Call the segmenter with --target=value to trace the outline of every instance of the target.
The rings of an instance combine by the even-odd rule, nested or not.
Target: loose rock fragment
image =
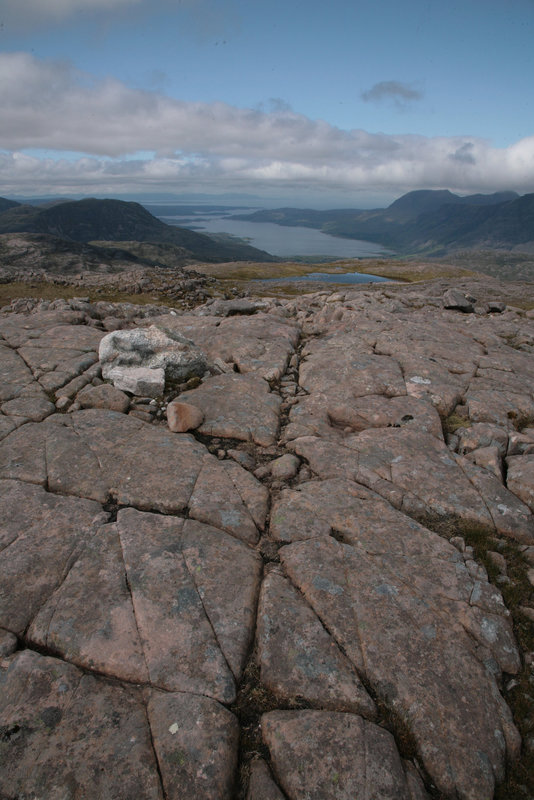
[[[195,406],[190,404],[175,400],[168,404],[166,414],[169,429],[174,432],[185,432],[198,428],[202,423],[204,419],[204,415],[202,411]]]

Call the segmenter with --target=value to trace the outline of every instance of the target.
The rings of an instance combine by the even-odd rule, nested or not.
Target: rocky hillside
[[[405,254],[441,255],[467,249],[514,249],[529,252],[534,249],[534,193],[520,197],[515,193],[509,192],[461,197],[448,191],[415,191],[401,197],[387,208],[365,211],[354,209],[319,211],[304,209],[272,209],[236,217],[240,219],[274,222],[281,225],[298,225],[316,228],[333,235],[374,241]]]
[[[190,311],[74,301],[19,301],[0,311],[0,548],[0,796],[133,800],[267,800],[355,800],[530,800],[534,795],[534,514],[534,313],[508,305],[508,285],[484,277],[406,286],[382,284],[280,300],[210,300]],[[521,302],[534,305],[531,286],[524,284]]]
[[[64,240],[85,243],[100,240],[111,242],[132,241],[174,245],[183,249],[191,259],[210,262],[237,260],[276,261],[274,257],[265,252],[238,242],[233,243],[216,241],[208,236],[185,229],[168,225],[157,219],[138,203],[110,200],[87,199],[85,200],[60,203],[46,207],[40,206],[14,205],[0,212],[0,233],[34,233],[50,235]]]

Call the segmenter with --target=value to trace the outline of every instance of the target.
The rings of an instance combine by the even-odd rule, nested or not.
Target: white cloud
[[[181,26],[185,26],[195,35],[201,38],[231,35],[239,26],[239,16],[235,8],[235,0],[1,0],[0,22],[7,29],[24,31],[49,27],[76,22],[76,18],[83,14],[85,23],[89,20],[98,24],[108,25],[123,19],[126,12],[130,17],[135,14],[137,18],[148,20],[159,12],[164,11],[167,16],[177,15]]]
[[[534,136],[501,150],[484,140],[471,137],[434,137],[375,134],[360,130],[347,131],[297,113],[281,102],[274,103],[270,111],[237,108],[224,103],[189,103],[154,92],[134,90],[115,80],[95,81],[62,62],[41,62],[24,53],[0,54],[0,106],[3,115],[0,130],[0,195],[38,193],[117,193],[145,190],[250,191],[262,193],[295,193],[326,194],[382,191],[397,195],[415,188],[448,188],[454,191],[469,192],[515,189],[520,192],[534,192]],[[34,151],[51,151],[47,158]]]
[[[2,18],[5,24],[29,23],[32,19],[49,20],[62,20],[81,12],[110,12],[129,6],[139,5],[146,0],[3,0],[2,7]]]

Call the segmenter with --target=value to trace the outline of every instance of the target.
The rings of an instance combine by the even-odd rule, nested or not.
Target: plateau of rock
[[[288,299],[210,300],[189,310],[65,299],[14,304],[0,311],[0,550],[0,797],[4,800],[179,800],[355,800],[490,799],[533,796],[525,765],[534,754],[534,638],[523,635],[534,615],[534,312],[515,306],[504,283],[483,278],[320,291]],[[528,284],[514,290],[524,301],[534,301]]]

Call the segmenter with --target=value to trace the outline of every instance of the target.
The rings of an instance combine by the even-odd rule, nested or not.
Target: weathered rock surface
[[[0,676],[0,714],[2,737],[0,744],[0,793],[6,797],[75,797],[94,798],[113,797],[122,800],[159,800],[163,797],[143,703],[131,690],[108,684],[60,660],[40,656],[29,650],[16,654],[4,664]]]
[[[224,374],[215,377],[207,378],[200,387],[189,392],[185,392],[179,397],[200,409],[204,416],[204,420],[197,430],[203,434],[254,442],[265,447],[275,443],[279,427],[280,396],[270,392],[268,383],[261,377],[251,374],[242,375],[236,374]]]
[[[285,704],[298,698],[320,708],[356,712],[372,718],[376,715],[375,705],[365,690],[353,666],[340,650],[319,619],[287,579],[281,574],[270,572],[264,580],[258,614],[258,640],[262,682]]]
[[[529,754],[528,692],[522,696],[525,717],[514,720],[507,701],[528,686],[532,654],[519,648],[503,598],[521,593],[516,632],[534,615],[531,562],[521,586],[509,552],[534,550],[534,318],[514,308],[501,283],[439,281],[410,287],[380,285],[278,300],[211,301],[189,312],[77,300],[18,304],[0,314],[0,765],[0,796],[59,798],[295,800],[339,798],[490,800],[501,780],[514,797],[513,764],[521,748],[516,722],[526,733],[522,751]],[[133,381],[120,390],[104,381],[146,370],[150,383]],[[487,544],[487,573],[468,543]]]
[[[324,713],[313,711],[288,712],[276,711],[262,716],[262,733],[270,751],[274,769],[286,794],[291,798],[317,800],[351,800],[358,797],[374,796],[386,800],[409,800],[410,796],[405,773],[392,736],[389,732],[354,714]]]
[[[165,370],[161,368],[118,366],[108,368],[105,372],[105,377],[112,382],[113,386],[118,389],[135,395],[144,396],[155,398],[163,394],[165,387]]]
[[[202,375],[206,369],[206,359],[204,354],[193,342],[177,333],[166,330],[159,325],[152,325],[146,329],[122,330],[109,333],[101,340],[99,348],[99,358],[105,379],[113,368],[134,368],[163,369],[168,380],[184,381],[194,375]]]
[[[128,409],[131,403],[128,397],[124,392],[109,384],[103,384],[99,386],[90,386],[82,390],[77,396],[77,400],[82,408],[101,408],[125,413]]]

